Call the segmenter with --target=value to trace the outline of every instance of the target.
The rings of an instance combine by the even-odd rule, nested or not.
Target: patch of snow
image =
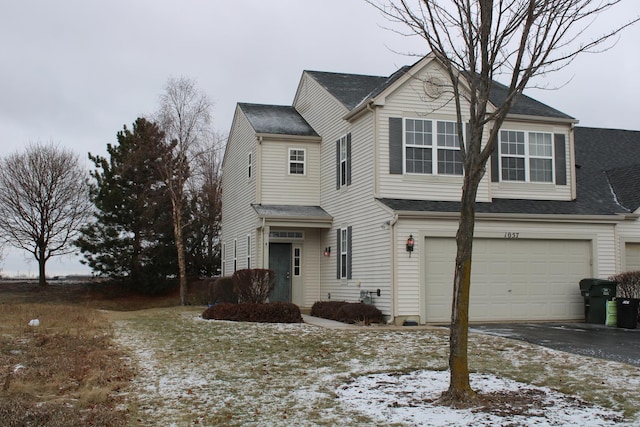
[[[565,395],[544,387],[536,387],[486,374],[472,374],[470,379],[472,388],[481,393],[504,392],[520,392],[533,391],[540,400],[539,405],[544,408],[521,415],[515,414],[505,416],[472,409],[454,409],[434,403],[448,387],[449,379],[449,371],[417,371],[406,374],[380,374],[363,376],[339,387],[337,393],[342,405],[373,418],[385,425],[397,423],[415,426],[511,426],[516,425],[539,426],[609,426],[618,425],[622,417],[621,413],[586,403],[575,397]]]

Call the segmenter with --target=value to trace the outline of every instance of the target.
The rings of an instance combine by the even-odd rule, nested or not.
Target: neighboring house
[[[387,77],[304,71],[291,106],[237,104],[223,163],[222,268],[224,276],[244,268],[272,268],[278,277],[271,299],[289,301],[307,308],[319,300],[357,301],[366,295],[395,324],[411,319],[421,323],[446,322],[450,319],[457,224],[463,170],[459,159],[455,107],[442,82],[446,81],[442,67],[431,55]],[[628,269],[640,269],[640,223],[637,216],[640,205],[640,132],[575,127],[577,120],[524,95],[519,98],[499,132],[498,146],[478,190],[470,310],[470,321],[563,320],[584,318],[583,302],[577,282],[584,277],[605,277]],[[506,88],[495,82],[492,102],[499,105]],[[409,252],[408,240],[415,242]]]

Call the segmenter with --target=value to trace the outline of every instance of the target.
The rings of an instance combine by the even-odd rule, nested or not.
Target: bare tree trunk
[[[449,357],[450,379],[449,389],[443,395],[441,400],[448,404],[473,401],[476,395],[470,386],[468,364],[468,331],[473,239],[475,224],[475,200],[480,179],[471,174],[464,177],[464,182],[458,231],[456,235],[457,250],[454,277],[454,286],[450,332],[450,353]]]
[[[47,285],[46,278],[46,260],[45,256],[46,250],[43,246],[38,249],[38,258],[39,278],[38,282],[39,286],[43,287]]]
[[[180,304],[184,306],[187,305],[187,288],[188,284],[187,281],[186,266],[185,247],[183,237],[182,212],[182,206],[173,202],[173,220],[175,244],[176,245],[179,274],[179,282]]]

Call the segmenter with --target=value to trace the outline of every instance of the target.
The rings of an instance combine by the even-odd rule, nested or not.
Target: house
[[[427,57],[386,77],[307,71],[303,72],[291,106],[237,104],[223,163],[222,248],[222,271],[225,276],[245,267],[274,269],[278,277],[271,301],[290,301],[306,309],[320,299],[373,302],[392,322],[438,323],[450,320],[456,232],[463,170],[459,159],[455,108],[446,89],[446,75],[434,56]],[[578,320],[584,317],[584,307],[578,284],[583,277],[607,277],[623,270],[640,269],[640,186],[640,132],[576,127],[577,119],[524,95],[514,105],[500,131],[498,145],[478,190],[470,310],[470,321]],[[506,88],[494,82],[492,102],[495,106],[503,100]]]

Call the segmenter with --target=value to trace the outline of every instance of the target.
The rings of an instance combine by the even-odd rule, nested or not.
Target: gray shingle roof
[[[380,86],[386,84],[389,78],[385,77],[364,75],[314,71],[304,71],[311,76],[324,88],[343,104],[349,111],[354,108]]]
[[[512,105],[510,111],[509,109],[510,114],[527,115],[533,116],[566,119],[572,119],[574,118],[551,107],[525,95],[521,94],[517,100]],[[506,98],[508,91],[508,87],[493,80],[491,91],[489,98],[493,105],[502,105]]]
[[[528,200],[506,199],[495,199],[489,203],[479,201],[476,205],[476,213],[583,215],[610,215],[623,214],[635,211],[640,205],[640,131],[632,131],[577,127],[575,131],[577,198],[573,201]],[[388,199],[379,200],[394,210],[421,212],[460,212],[460,202],[414,200]]]
[[[357,107],[365,100],[376,96],[411,69],[412,66],[404,66],[388,77],[313,71],[305,71],[310,75],[323,87],[337,99],[350,111]],[[512,106],[510,112],[512,114],[568,119],[574,118],[534,99],[522,94]],[[501,105],[506,98],[508,87],[494,80],[491,91],[490,100],[494,105]]]
[[[257,104],[239,103],[238,106],[244,113],[256,133],[308,136],[319,136],[316,132],[296,110],[291,106],[281,106]]]
[[[640,169],[640,131],[623,130],[577,127],[575,131],[575,138],[578,187],[578,197],[586,198],[595,203],[620,206],[618,202],[628,211],[635,211],[640,205],[640,191],[638,170]],[[617,194],[614,198],[613,191]]]
[[[318,206],[281,205],[252,205],[258,216],[262,218],[303,219],[314,219],[318,220],[331,221],[332,218],[325,210]]]
[[[619,203],[632,211],[637,210],[640,206],[640,164],[637,164],[626,167],[618,168],[606,171],[607,176]]]

